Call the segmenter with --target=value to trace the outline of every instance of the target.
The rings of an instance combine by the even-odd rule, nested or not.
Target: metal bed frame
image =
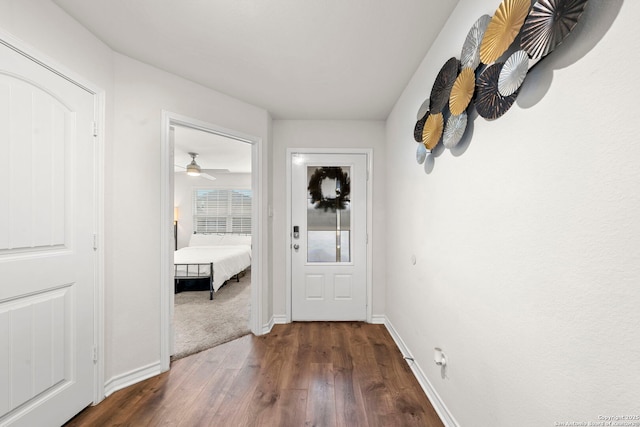
[[[208,263],[192,264],[182,263],[184,264],[174,264],[174,292],[177,292],[178,285],[180,280],[188,280],[209,278],[209,284],[210,300],[212,300],[214,291],[213,286],[214,275],[213,262]],[[186,267],[186,273],[179,275],[178,272],[178,266],[182,266]],[[209,266],[209,274],[205,274],[201,269],[206,266]],[[197,268],[196,272],[194,272],[189,276],[190,268]]]
[[[178,285],[180,280],[189,280],[209,278],[209,284],[210,300],[213,300],[214,288],[213,290],[214,274],[213,262],[208,263],[184,263],[174,264],[174,293],[177,293]],[[178,275],[177,271],[179,266],[185,266],[186,270],[185,274]],[[204,273],[201,269],[206,266],[209,266],[209,274]],[[231,278],[235,278],[238,283],[242,272],[240,272]],[[190,275],[190,268],[194,268],[197,270]]]

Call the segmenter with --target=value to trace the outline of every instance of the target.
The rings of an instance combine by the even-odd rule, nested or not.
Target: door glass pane
[[[307,262],[351,262],[351,237],[350,170],[350,166],[335,167],[307,166],[307,173]]]

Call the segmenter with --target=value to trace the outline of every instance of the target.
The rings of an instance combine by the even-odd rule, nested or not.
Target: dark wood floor
[[[279,427],[298,426],[394,426],[443,426],[434,410],[384,326],[353,322],[315,322],[276,325],[270,334],[259,337],[250,335],[174,362],[168,372],[114,393],[97,406],[88,408],[69,422],[66,426],[275,426]]]

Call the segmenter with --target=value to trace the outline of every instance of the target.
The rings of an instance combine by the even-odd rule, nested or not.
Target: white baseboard
[[[415,360],[407,360],[412,371],[443,423],[447,427],[459,427],[459,425],[428,379],[419,365]],[[401,352],[404,356],[409,358],[414,359],[410,351],[388,318],[384,315],[384,324]]]
[[[371,322],[371,324],[386,324],[386,316],[384,315],[372,315]]]
[[[161,364],[158,360],[158,362],[139,368],[123,374],[118,375],[105,382],[104,396],[106,397],[117,391],[162,373]]]
[[[274,315],[273,318],[274,324],[285,324],[289,323],[286,315]]]
[[[270,333],[272,329],[275,324],[284,324],[288,323],[286,315],[273,315],[270,320],[267,324],[263,325],[262,331],[262,335]]]
[[[272,316],[268,323],[264,324],[263,324],[262,328],[261,335],[264,335],[270,333],[275,323],[274,317]]]

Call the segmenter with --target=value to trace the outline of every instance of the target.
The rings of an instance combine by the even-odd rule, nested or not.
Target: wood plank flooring
[[[269,426],[280,427],[315,426],[319,427],[394,426],[444,426],[384,326],[355,322],[304,322],[275,326],[270,334],[259,337],[250,335],[173,362],[170,371],[114,393],[98,405],[85,409],[65,426]]]

